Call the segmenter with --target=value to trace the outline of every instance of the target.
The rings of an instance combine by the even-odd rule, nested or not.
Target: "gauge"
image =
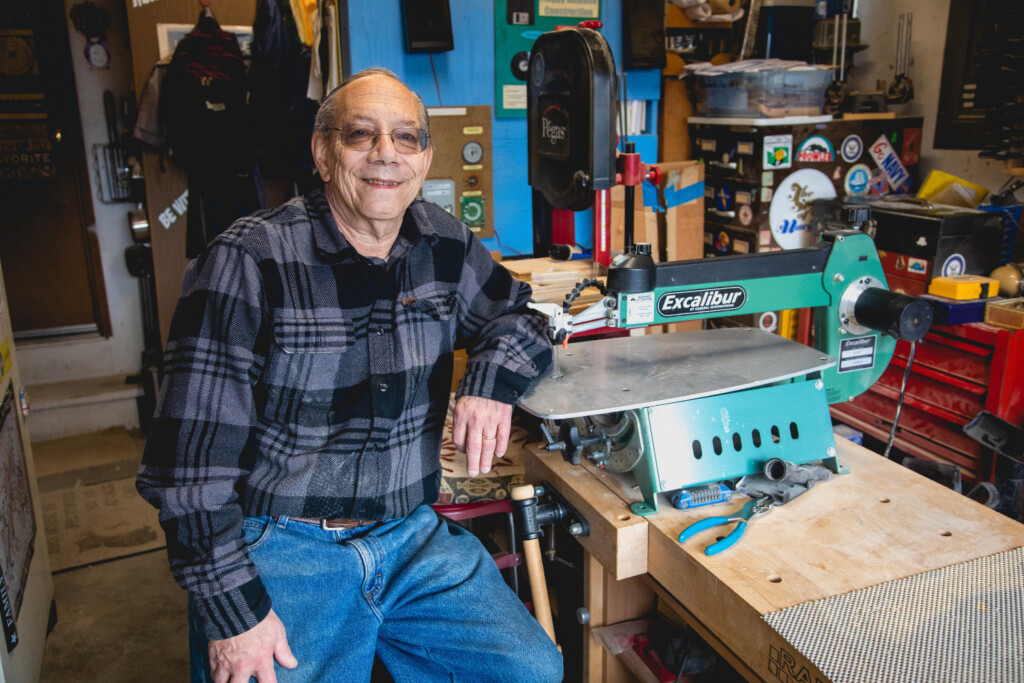
[[[462,150],[462,154],[464,161],[468,164],[477,164],[482,160],[484,151],[482,146],[479,142],[471,141],[464,146]]]

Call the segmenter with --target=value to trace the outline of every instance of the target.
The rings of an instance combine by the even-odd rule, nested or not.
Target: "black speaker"
[[[403,0],[403,12],[405,27],[406,48],[408,52],[442,52],[454,50],[452,27],[449,0]]]
[[[665,37],[666,29],[664,0],[631,0],[627,3],[623,3],[622,12],[624,31],[625,54],[624,65],[626,69],[663,69],[666,65]]]

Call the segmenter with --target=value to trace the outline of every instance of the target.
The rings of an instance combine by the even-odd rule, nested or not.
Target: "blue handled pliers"
[[[725,517],[719,516],[702,519],[687,527],[679,534],[678,541],[682,543],[703,530],[734,522],[738,522],[737,526],[724,538],[708,546],[704,551],[706,555],[714,555],[734,545],[743,534],[749,521],[753,518],[768,513],[774,504],[771,496],[765,496],[748,500],[736,515]]]

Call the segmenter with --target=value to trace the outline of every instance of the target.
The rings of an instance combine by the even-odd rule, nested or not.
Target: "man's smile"
[[[402,181],[393,181],[370,178],[363,178],[362,181],[376,187],[389,188],[398,187]]]

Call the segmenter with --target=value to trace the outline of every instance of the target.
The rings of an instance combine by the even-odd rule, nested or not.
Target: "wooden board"
[[[494,237],[493,165],[492,159],[491,110],[489,105],[428,107],[435,151],[426,179],[450,181],[454,184],[454,197],[453,215],[465,222],[479,238]],[[477,213],[481,208],[481,204],[467,204],[476,201],[482,201],[482,216]],[[466,147],[474,143],[470,152]]]
[[[703,549],[724,533],[705,531],[681,546],[676,537],[686,526],[706,516],[730,513],[739,508],[743,498],[727,506],[680,511],[669,506],[663,495],[659,511],[642,522],[648,531],[647,562],[649,576],[719,640],[719,646],[749,666],[755,676],[772,681],[780,678],[770,672],[784,670],[795,680],[827,680],[821,672],[764,622],[764,615],[805,602],[830,597],[1024,546],[1024,526],[846,440],[838,439],[839,456],[852,472],[822,484],[784,507],[776,508],[763,518],[753,520],[738,545],[714,557],[704,556]],[[607,557],[615,546],[608,530],[620,516],[629,514],[628,504],[641,499],[629,475],[617,475],[586,467],[539,466],[535,462],[551,455],[527,457],[527,477],[543,470],[551,484],[574,503],[599,533],[583,546],[613,574],[612,567],[622,568],[623,557]],[[618,506],[609,501],[608,494],[619,500]],[[614,593],[616,585],[604,586]]]

